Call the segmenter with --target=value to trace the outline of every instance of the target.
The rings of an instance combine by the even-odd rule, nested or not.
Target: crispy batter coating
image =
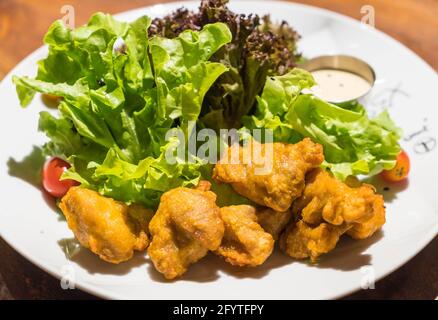
[[[158,209],[151,221],[149,227],[152,237],[152,241],[148,249],[148,253],[157,270],[161,273],[168,279],[173,279],[180,276],[186,272],[190,264],[194,263],[202,258],[207,254],[209,250],[216,250],[221,243],[224,232],[224,225],[220,217],[220,211],[216,204],[216,195],[210,191],[205,191],[206,184],[202,184],[203,190],[190,189],[182,187],[170,190],[162,195]]]
[[[358,187],[353,188],[335,178],[327,172],[321,169],[316,169],[309,173],[306,179],[306,186],[302,196],[293,204],[293,213],[301,213],[302,219],[306,222],[312,224],[318,224],[322,222],[327,222],[334,225],[340,225],[344,223],[358,223],[366,221],[374,215],[375,211],[375,203],[383,201],[381,195],[376,195],[373,187],[364,183]]]
[[[347,231],[349,227],[345,224],[340,226],[335,226],[328,223],[322,223],[315,227],[310,226],[302,220],[292,223],[282,235],[280,239],[280,247],[285,253],[294,258],[298,259],[302,259],[310,257],[312,261],[316,261],[317,257],[334,249],[341,235]]]
[[[274,239],[269,233],[265,232],[261,226],[257,222],[256,209],[248,205],[239,205],[235,206],[221,207],[220,212],[225,225],[225,230],[224,237],[220,246],[215,253],[225,258],[226,261],[235,266],[257,266],[263,264],[265,260],[269,257],[272,252],[274,245]]]
[[[127,206],[126,204],[102,196],[98,193],[88,189],[77,187],[72,187],[62,199],[60,203],[60,207],[67,220],[69,227],[73,232],[80,243],[104,260],[116,264],[128,260],[133,257],[134,250],[140,251],[145,250],[149,242],[147,234],[148,221],[152,218],[153,212],[138,205]]]
[[[292,215],[290,211],[281,212],[273,210],[274,209],[263,207],[265,208],[258,208],[256,212],[258,222],[265,231],[272,235],[275,241],[278,239],[281,232],[285,229],[287,225],[290,221],[292,217]]]
[[[305,258],[310,257],[313,261],[321,254],[332,250],[342,234],[346,233],[356,239],[363,239],[369,237],[385,223],[385,211],[383,197],[377,194],[372,186],[365,184],[360,184],[356,187],[351,187],[335,178],[327,172],[321,169],[315,169],[307,175],[305,188],[302,196],[293,203],[292,211],[299,221],[291,225],[282,236],[281,247],[287,254],[295,258]]]
[[[305,174],[310,170],[319,166],[324,159],[322,146],[307,138],[296,144],[275,143],[261,144],[253,140],[243,147],[236,144],[228,148],[222,158],[216,165],[213,172],[213,178],[219,182],[230,183],[235,191],[258,204],[269,207],[277,211],[283,212],[289,209],[293,201],[302,194],[304,188]]]
[[[376,195],[373,205],[373,215],[369,219],[362,222],[353,223],[352,228],[347,231],[348,235],[355,239],[365,239],[371,236],[385,224],[386,220],[385,213],[385,209],[383,197],[379,195]]]

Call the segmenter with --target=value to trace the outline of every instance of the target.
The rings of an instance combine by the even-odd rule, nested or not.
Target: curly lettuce
[[[128,203],[133,202],[141,203],[150,208],[155,208],[162,193],[178,186],[196,185],[201,175],[200,170],[203,163],[199,158],[190,162],[178,158],[175,164],[168,164],[164,154],[181,142],[176,139],[165,141],[165,134],[170,128],[180,127],[187,131],[191,130],[189,123],[198,120],[205,94],[221,74],[229,69],[221,63],[209,61],[210,57],[222,47],[231,41],[231,32],[225,24],[219,23],[205,25],[200,31],[185,30],[178,37],[171,39],[160,37],[147,38],[151,19],[143,17],[131,23],[119,22],[109,15],[97,12],[86,25],[73,30],[69,29],[60,21],[55,22],[48,31],[44,39],[49,49],[48,56],[38,63],[37,78],[13,77],[21,104],[26,107],[37,92],[63,97],[59,107],[59,117],[45,111],[40,114],[39,129],[48,136],[49,141],[44,148],[46,154],[67,159],[72,166],[62,177],[78,181],[84,186],[98,191],[102,194]]]
[[[212,61],[224,63],[229,69],[226,73],[222,74],[206,94],[201,113],[201,120],[204,125],[217,130],[225,128],[241,128],[241,118],[254,110],[257,95],[261,93],[268,75],[281,75],[292,69],[302,57],[297,50],[297,43],[299,36],[295,30],[284,21],[279,24],[272,23],[268,15],[261,17],[255,14],[247,15],[234,13],[228,7],[229,0],[202,0],[198,11],[181,8],[165,16],[154,19],[149,30],[149,35],[161,35],[172,39],[186,30],[200,30],[207,24],[219,22],[225,23],[229,28],[232,34],[232,41],[212,55]]]
[[[245,126],[250,129],[259,128],[273,130],[275,141],[294,143],[300,141],[304,137],[309,137],[314,141],[323,145],[325,158],[323,166],[331,170],[335,176],[342,180],[351,175],[373,175],[385,170],[391,169],[395,166],[396,158],[400,151],[399,140],[401,136],[401,130],[397,128],[386,111],[373,119],[369,118],[365,108],[360,104],[356,102],[340,106],[326,102],[311,94],[302,93],[304,89],[308,89],[315,85],[315,81],[309,72],[297,68],[284,75],[268,78],[262,94],[258,99],[258,105],[255,115],[245,117],[244,122]]]

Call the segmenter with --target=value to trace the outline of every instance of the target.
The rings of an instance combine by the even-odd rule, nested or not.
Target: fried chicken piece
[[[365,184],[360,184],[355,187],[351,187],[337,179],[322,169],[315,169],[307,175],[305,188],[302,196],[293,203],[292,211],[299,221],[293,224],[281,235],[280,246],[289,256],[296,258],[305,258],[310,257],[313,262],[320,255],[334,249],[341,235],[345,233],[356,239],[363,239],[369,237],[385,223],[385,211],[383,197],[377,194],[372,186]]]
[[[265,231],[272,235],[275,241],[278,239],[281,232],[285,229],[287,225],[290,221],[292,217],[291,211],[280,212],[274,210],[270,208],[258,208],[256,212],[258,222]]]
[[[221,207],[220,212],[225,225],[225,233],[221,244],[215,253],[225,258],[226,261],[235,266],[257,266],[263,264],[266,259],[271,255],[274,245],[274,239],[269,233],[265,232],[261,226],[257,222],[256,209],[248,205],[237,205],[235,206]]]
[[[202,184],[202,190],[192,189],[182,187],[170,190],[162,195],[158,209],[149,226],[150,232],[152,236],[152,241],[148,249],[148,253],[156,269],[168,279],[173,279],[180,276],[186,272],[189,266],[202,258],[209,252],[217,249],[221,243],[224,232],[224,225],[220,217],[220,210],[215,203],[216,199],[216,195],[210,191],[206,191],[208,184]]]
[[[314,263],[319,255],[326,253],[334,249],[341,235],[347,231],[349,227],[348,225],[344,224],[340,226],[335,226],[328,223],[322,223],[315,227],[310,226],[302,220],[292,223],[291,224],[282,235],[280,239],[280,247],[285,253],[294,258],[299,259],[304,259],[309,257]]]
[[[350,187],[343,182],[338,180],[326,171],[322,169],[316,169],[309,173],[306,178],[306,186],[302,196],[293,205],[293,214],[300,214],[304,222],[315,225],[325,222],[335,225],[340,225],[344,223],[349,223],[360,224],[370,220],[379,211],[379,218],[382,214],[382,209],[384,217],[383,197],[375,193],[374,189],[371,185],[363,184],[354,188]],[[378,220],[374,219],[371,221],[381,222],[381,217]],[[381,223],[373,232],[382,225]]]
[[[84,247],[88,248],[102,259],[108,262],[116,264],[131,259],[135,250],[141,251],[146,249],[149,243],[147,233],[148,223],[154,212],[139,205],[133,205],[129,206],[125,204],[103,196],[96,192],[91,190],[79,187],[72,187],[62,199],[60,203],[60,207],[67,221],[69,227],[73,232],[78,240]]]
[[[369,219],[362,222],[357,222],[352,224],[352,228],[347,231],[348,235],[355,239],[365,239],[371,236],[385,224],[386,220],[385,213],[385,209],[383,197],[377,194],[373,204],[373,215]]]
[[[246,197],[258,204],[269,207],[277,211],[283,212],[289,209],[293,201],[302,194],[304,188],[305,174],[310,170],[319,166],[324,159],[322,146],[307,138],[296,144],[275,143],[261,144],[252,139],[244,148],[236,144],[228,148],[222,158],[216,165],[213,172],[213,178],[218,182],[230,183],[234,190],[241,195]]]

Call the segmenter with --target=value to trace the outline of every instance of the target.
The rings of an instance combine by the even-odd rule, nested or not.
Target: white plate
[[[436,145],[438,120],[438,75],[424,61],[399,43],[382,33],[347,17],[324,10],[296,4],[276,2],[247,1],[232,3],[231,8],[237,12],[270,13],[274,19],[284,19],[291,23],[303,37],[299,47],[308,58],[322,54],[341,53],[357,56],[369,62],[377,72],[376,86],[366,104],[372,114],[388,105],[395,120],[406,131],[402,144],[412,160],[412,170],[408,184],[396,186],[385,192],[387,209],[387,222],[381,232],[364,241],[343,240],[335,250],[323,258],[320,265],[314,266],[292,260],[280,254],[275,254],[262,267],[246,270],[233,268],[214,256],[210,256],[192,267],[186,276],[176,282],[167,282],[155,271],[146,257],[140,254],[129,262],[116,266],[105,263],[86,250],[82,250],[74,261],[68,261],[58,242],[73,235],[66,224],[44,199],[40,190],[25,181],[36,174],[29,166],[16,164],[32,151],[32,147],[41,145],[46,139],[37,130],[38,112],[46,108],[37,98],[27,110],[20,109],[10,75],[35,75],[37,61],[45,56],[46,48],[40,48],[20,63],[3,81],[0,86],[1,111],[0,122],[0,210],[0,235],[12,246],[25,257],[54,276],[72,278],[77,287],[99,296],[110,298],[159,299],[263,299],[336,298],[357,290],[366,283],[383,277],[398,268],[416,254],[438,233],[438,198],[434,185],[438,179],[438,149]],[[130,11],[117,15],[121,20],[132,20],[144,14],[154,16],[166,14],[182,4],[161,5]],[[199,6],[197,1],[187,4],[191,9]]]

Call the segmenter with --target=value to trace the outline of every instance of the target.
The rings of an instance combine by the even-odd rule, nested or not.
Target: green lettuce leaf
[[[63,174],[63,179],[73,179],[79,181],[89,188],[92,188],[107,196],[129,203],[140,203],[150,208],[156,209],[161,194],[166,191],[181,186],[190,186],[197,185],[201,176],[200,168],[205,164],[198,158],[193,164],[179,158],[177,164],[169,164],[165,157],[166,150],[175,148],[180,141],[176,139],[171,139],[167,144],[163,146],[161,155],[157,158],[150,156],[141,160],[136,164],[122,160],[115,149],[109,149],[105,157],[101,163],[92,161],[88,162],[87,166],[83,166],[82,160],[75,157],[69,158],[75,165],[73,166]]]
[[[245,15],[232,12],[228,7],[229,0],[202,0],[198,11],[192,11],[181,8],[163,17],[159,17],[153,20],[149,33],[153,35],[161,35],[170,38],[174,38],[189,29],[198,30],[211,23],[220,22],[225,23],[230,29],[232,36],[232,41],[220,49],[211,57],[211,61],[219,62],[225,64],[229,70],[221,75],[206,94],[201,113],[201,120],[205,126],[217,130],[225,128],[240,128],[242,117],[254,111],[257,96],[262,91],[267,75],[281,75],[292,69],[301,58],[296,46],[299,35],[284,21],[279,24],[272,23],[269,16],[260,16],[255,14]]]
[[[386,111],[373,119],[369,119],[365,108],[357,102],[352,103],[348,106],[338,106],[324,101],[311,94],[303,94],[302,89],[311,88],[315,83],[310,73],[299,69],[294,69],[286,75],[268,78],[262,95],[258,99],[258,107],[255,115],[244,119],[245,125],[249,128],[261,128],[273,130],[274,140],[285,142],[296,142],[305,137],[309,137],[313,140],[323,145],[325,158],[323,166],[331,170],[335,176],[343,180],[350,175],[374,175],[385,169],[393,168],[400,150],[398,142],[401,136],[401,131],[395,125]]]
[[[220,75],[229,69],[222,64],[208,61],[214,53],[231,40],[231,34],[227,26],[221,23],[207,25],[199,32],[187,30],[174,39],[159,37],[151,38],[151,51],[153,59],[158,95],[158,109],[164,122],[170,119],[181,118],[181,125],[183,129],[188,128],[188,122],[197,120],[201,111],[202,102],[206,93]]]
[[[85,26],[70,31],[61,21],[54,22],[44,39],[49,48],[49,55],[38,63],[37,78],[13,77],[21,104],[27,107],[37,91],[62,97],[58,117],[46,112],[41,112],[39,127],[48,137],[49,141],[44,148],[46,155],[62,157],[72,165],[62,178],[77,180],[84,186],[98,191],[102,194],[128,203],[137,202],[155,209],[162,193],[177,186],[196,185],[201,175],[200,169],[205,163],[193,155],[188,162],[188,155],[172,164],[167,162],[165,155],[173,150],[178,142],[173,139],[166,141],[165,134],[169,129],[179,127],[189,133],[191,129],[190,123],[195,123],[198,119],[205,94],[220,75],[228,70],[222,63],[208,61],[213,54],[231,40],[231,34],[227,26],[221,23],[209,24],[199,31],[187,31],[172,39],[157,37],[148,39],[149,17],[143,17],[131,23],[119,22],[109,15],[97,12]]]

